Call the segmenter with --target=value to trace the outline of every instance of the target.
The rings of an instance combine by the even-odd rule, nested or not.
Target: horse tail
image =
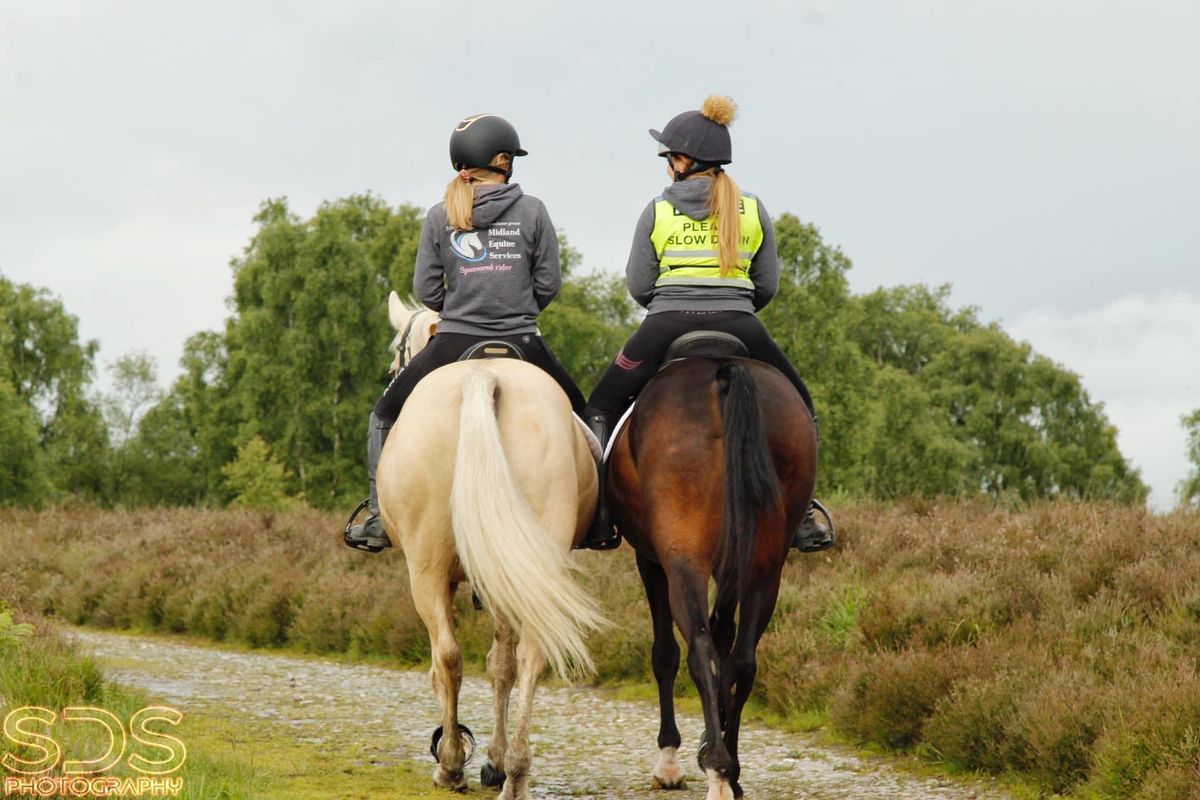
[[[721,541],[721,554],[717,574],[717,608],[733,609],[744,595],[753,556],[755,531],[762,514],[778,510],[782,493],[768,444],[757,384],[744,364],[729,361],[718,369],[717,380],[725,395],[723,407],[723,431],[725,462],[725,505]]]
[[[493,615],[506,619],[524,636],[531,636],[539,643],[547,659],[559,675],[569,678],[595,670],[583,636],[588,629],[599,629],[605,622],[596,606],[575,579],[567,542],[555,542],[527,503],[517,485],[505,453],[495,410],[499,387],[495,373],[483,368],[468,371],[463,381],[460,426],[451,497],[452,525],[457,553],[473,589]]]

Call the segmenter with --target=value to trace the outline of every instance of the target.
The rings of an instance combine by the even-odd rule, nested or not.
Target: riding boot
[[[348,546],[368,552],[375,553],[393,546],[382,525],[379,514],[379,506],[376,479],[376,473],[382,448],[389,432],[392,422],[379,417],[372,411],[368,428],[367,449],[367,464],[369,480],[369,496],[366,503],[368,513],[363,523],[349,528],[345,531],[344,540]]]
[[[806,512],[801,525],[795,535],[791,546],[803,552],[815,552],[829,548],[835,543],[835,530],[832,518],[827,509],[818,501],[814,498]],[[812,419],[819,448],[820,438],[820,430],[818,418],[814,414]],[[818,519],[814,514],[814,509],[820,512],[824,520]]]
[[[609,550],[620,546],[621,538],[612,524],[606,497],[606,465],[602,460],[597,466],[598,482],[596,511],[591,525],[584,539],[579,545],[579,549]],[[602,454],[611,433],[611,418],[609,414],[601,413],[587,413],[584,418],[588,426],[600,441]]]

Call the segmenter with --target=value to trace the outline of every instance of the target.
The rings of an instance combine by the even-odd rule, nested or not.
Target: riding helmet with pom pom
[[[685,155],[697,162],[714,165],[724,165],[732,162],[732,147],[728,126],[736,118],[737,106],[730,97],[719,95],[711,95],[705,100],[701,109],[685,111],[672,118],[661,131],[650,129],[650,134],[659,144],[659,155],[665,156],[671,153]]]

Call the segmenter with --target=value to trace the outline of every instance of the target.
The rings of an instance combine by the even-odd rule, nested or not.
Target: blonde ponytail
[[[448,223],[457,231],[468,231],[474,229],[472,216],[476,185],[483,183],[498,183],[504,179],[492,170],[480,168],[471,168],[460,171],[447,186],[444,197],[444,207]],[[495,156],[490,164],[494,167],[507,168],[511,158],[503,152]]]
[[[741,240],[740,208],[741,192],[734,180],[723,170],[718,169],[713,176],[709,196],[708,208],[709,216],[715,218],[717,222],[719,273],[722,278],[730,277],[737,269],[741,260]]]

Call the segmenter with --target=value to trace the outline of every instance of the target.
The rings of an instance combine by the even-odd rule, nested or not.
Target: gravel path
[[[92,630],[74,630],[73,636],[97,657],[111,678],[142,689],[185,712],[210,712],[237,708],[240,714],[293,726],[299,740],[327,747],[354,743],[367,760],[384,768],[400,759],[412,759],[433,767],[428,751],[430,733],[439,723],[439,713],[427,673],[330,662],[258,652],[244,653],[182,644],[166,638],[131,636]],[[650,798],[680,800],[703,797],[706,783],[694,762],[694,748],[702,730],[702,721],[694,715],[680,713],[678,723],[684,742],[680,755],[689,779],[687,791],[667,793],[650,790],[650,773],[656,758],[657,704],[615,700],[607,692],[575,688],[540,688],[536,705],[532,789],[537,798]],[[750,724],[743,726],[741,743],[742,783],[748,800],[794,798],[810,800],[1003,800],[1008,797],[994,788],[967,786],[900,774],[880,760],[866,759],[820,745],[806,737]],[[474,729],[480,748],[467,772],[476,787],[491,725],[490,685],[481,677],[467,677],[463,684],[460,718]]]

